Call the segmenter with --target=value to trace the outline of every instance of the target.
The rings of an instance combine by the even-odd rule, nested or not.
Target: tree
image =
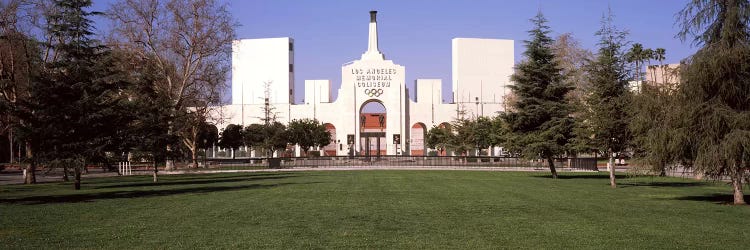
[[[272,157],[273,153],[276,149],[285,148],[290,140],[288,137],[286,126],[278,122],[274,122],[269,124],[252,124],[246,127],[244,131],[244,142],[248,145],[252,146],[254,150],[261,152],[265,157]]]
[[[483,116],[479,116],[474,123],[474,127],[475,139],[474,143],[478,149],[487,149],[491,146],[495,146],[499,144],[497,139],[493,137],[497,136],[501,136],[503,134],[498,133],[498,129],[494,126],[497,125],[493,122],[494,118],[491,118]]]
[[[10,155],[10,161],[13,162],[14,130],[18,129],[19,124],[26,124],[19,116],[19,100],[29,100],[31,82],[38,77],[41,67],[41,53],[39,49],[39,43],[22,27],[30,25],[30,21],[23,16],[31,16],[29,8],[31,4],[24,0],[0,1],[0,135],[7,135],[9,143]],[[32,184],[36,183],[35,173],[36,165],[32,162],[26,166],[26,184]],[[32,156],[30,145],[27,140],[26,147],[27,159]]]
[[[194,106],[188,109],[177,123],[180,125],[177,134],[180,137],[183,144],[190,152],[192,167],[197,169],[198,165],[197,153],[202,144],[201,140],[206,139],[201,137],[201,134],[209,125],[207,121],[213,113],[217,113],[214,106],[208,105],[205,101],[199,105]]]
[[[436,149],[442,153],[453,143],[455,137],[449,126],[439,125],[441,126],[434,126],[427,132],[426,145],[430,148]]]
[[[235,159],[234,151],[244,144],[243,141],[243,129],[241,125],[229,124],[224,129],[221,133],[218,145],[227,149],[232,149],[232,158]]]
[[[658,172],[660,176],[666,176],[667,165],[674,162],[676,154],[673,153],[673,139],[676,135],[671,127],[678,118],[673,111],[677,109],[673,92],[669,89],[651,85],[645,85],[639,94],[633,96],[631,101],[629,110],[631,119],[629,126],[632,136],[632,146],[635,159],[650,167],[650,170]]]
[[[278,122],[274,122],[267,125],[263,125],[263,139],[260,145],[261,149],[267,150],[267,157],[273,157],[273,154],[276,150],[286,148],[289,141],[286,131],[286,126]]]
[[[253,150],[258,150],[262,151],[261,146],[264,140],[264,125],[254,123],[245,127],[243,131],[243,141],[247,146],[251,146]]]
[[[502,146],[506,150],[508,149],[508,145],[510,141],[509,130],[508,125],[503,118],[502,115],[497,115],[491,119],[491,132],[489,136],[489,142],[490,146]]]
[[[131,147],[126,147],[124,150],[128,152],[136,151],[145,153],[145,158],[153,162],[153,182],[158,182],[158,167],[162,164],[166,165],[166,161],[169,157],[171,152],[166,150],[166,145],[172,145],[177,142],[176,136],[168,133],[170,123],[174,117],[170,115],[169,101],[154,88],[153,82],[163,80],[160,73],[150,60],[136,60],[136,68],[131,71],[135,75],[132,80],[133,84],[129,92],[129,106],[132,111],[130,113],[134,115],[133,119],[125,133],[125,137],[129,139]]]
[[[450,144],[448,144],[448,148],[452,151],[458,154],[468,156],[469,150],[477,148],[476,139],[475,125],[475,121],[467,118],[463,116],[459,116],[459,118],[455,119],[451,124],[450,129],[450,133],[454,136],[450,137],[452,139]]]
[[[169,106],[172,111],[172,116],[182,116],[190,111],[185,107],[199,103],[211,103],[212,101],[204,98],[207,91],[212,92],[223,87],[229,67],[231,44],[235,36],[235,24],[226,5],[220,5],[214,0],[170,0],[166,1],[152,0],[118,0],[110,7],[108,16],[113,23],[112,38],[120,45],[153,60],[164,77],[164,81],[154,82],[156,89],[170,100]],[[169,134],[176,133],[176,124],[170,124]],[[167,169],[173,168],[172,161],[167,161]],[[169,145],[167,150],[171,150],[175,145]]]
[[[515,111],[504,114],[504,118],[508,124],[511,132],[514,136],[515,148],[519,148],[524,156],[528,158],[540,157],[547,160],[553,179],[558,177],[554,162],[554,157],[565,153],[572,134],[573,118],[570,116],[572,109],[565,98],[572,87],[566,83],[556,60],[552,48],[553,41],[548,35],[550,31],[541,12],[531,20],[535,26],[529,33],[532,39],[525,41],[526,50],[524,54],[527,59],[518,64],[515,73],[510,77],[515,83],[511,88],[518,98],[514,107]]]
[[[635,81],[643,82],[642,70],[643,62],[647,59],[646,52],[643,47],[641,43],[634,43],[631,48],[626,54],[626,58],[627,62],[634,63],[635,65],[635,74],[636,72]],[[641,84],[643,83],[638,83]]]
[[[315,119],[303,119],[299,120],[295,119],[290,122],[286,131],[289,142],[299,145],[306,155],[309,149],[314,146],[319,147],[327,146],[331,141],[331,134],[326,130],[325,126],[321,124]]]
[[[64,168],[73,168],[75,175],[74,189],[80,189],[81,172],[87,164],[93,163],[103,157],[104,151],[116,142],[114,136],[122,125],[119,118],[120,113],[119,106],[122,83],[108,78],[116,73],[111,65],[112,59],[106,48],[93,38],[91,16],[99,14],[84,10],[92,4],[87,0],[75,0],[65,1],[59,0],[54,2],[57,11],[48,15],[47,20],[51,23],[49,32],[56,42],[45,45],[54,48],[56,60],[48,63],[37,81],[32,82],[30,99],[24,102],[24,120],[29,122],[22,127],[23,133],[32,143],[34,154],[32,161],[45,162],[53,166],[58,165]]]
[[[664,60],[666,59],[666,50],[663,48],[656,48],[654,51],[653,59],[659,62],[659,66],[657,66],[661,69],[663,84],[667,84],[666,78],[667,74],[667,69],[668,69],[667,65],[664,64]],[[656,81],[656,79],[653,80]]]
[[[747,1],[731,0],[693,0],[678,14],[681,31],[678,35],[683,41],[692,38],[695,45],[702,47],[690,58],[681,75],[681,84],[678,92],[679,122],[673,127],[677,132],[677,145],[685,145],[676,151],[680,160],[691,163],[687,166],[693,168],[694,172],[704,174],[709,177],[718,178],[728,176],[731,180],[734,204],[745,204],[743,193],[743,179],[747,178],[750,166],[750,103],[747,99],[750,94],[750,85],[747,81],[750,77],[750,10],[750,6]]]
[[[198,143],[198,148],[207,149],[217,143],[219,138],[218,128],[214,125],[206,122],[207,123],[203,123],[199,131],[197,143]]]
[[[586,69],[591,85],[591,92],[585,100],[585,108],[581,118],[581,129],[576,131],[578,138],[585,138],[590,147],[598,152],[605,153],[609,159],[610,179],[610,186],[616,188],[614,154],[621,154],[627,149],[630,138],[628,127],[628,117],[626,108],[629,102],[629,93],[627,89],[629,74],[626,61],[622,49],[625,44],[625,38],[628,33],[618,30],[613,23],[613,16],[611,12],[603,17],[601,29],[596,33],[600,38],[598,52],[594,61],[590,62]]]
[[[566,33],[557,37],[552,46],[554,56],[555,55],[554,59],[560,68],[566,84],[574,88],[569,93],[569,100],[574,105],[580,105],[590,86],[587,81],[586,71],[584,69],[586,64],[593,59],[593,53],[586,49],[584,49],[571,33]]]
[[[651,81],[655,82],[656,80],[655,70],[653,70],[653,66],[652,65],[651,60],[654,59],[654,53],[653,49],[649,48],[643,51],[643,54],[647,63],[648,64],[647,69],[649,69],[651,74]]]

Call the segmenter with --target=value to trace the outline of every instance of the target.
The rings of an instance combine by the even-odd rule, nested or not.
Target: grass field
[[[108,248],[113,249],[270,248],[537,248],[556,249],[579,248],[642,248],[746,249],[750,243],[750,207],[723,205],[722,201],[731,200],[729,187],[722,183],[707,183],[675,178],[640,177],[621,180],[621,189],[609,189],[606,173],[562,173],[561,179],[553,180],[543,173],[456,171],[322,171],[163,176],[157,184],[151,183],[148,176],[116,177],[84,180],[83,191],[73,191],[70,184],[54,183],[31,186],[0,186],[0,248]]]

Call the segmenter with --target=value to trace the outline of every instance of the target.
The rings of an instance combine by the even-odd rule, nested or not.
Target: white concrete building
[[[376,12],[372,11],[370,15],[368,47],[359,59],[342,66],[341,84],[336,100],[331,99],[331,82],[327,80],[305,80],[304,103],[292,104],[293,86],[293,44],[290,38],[272,39],[249,39],[236,42],[233,51],[232,105],[222,106],[225,121],[218,125],[220,130],[228,124],[243,124],[260,123],[264,102],[264,88],[264,82],[272,82],[269,105],[274,106],[278,122],[287,123],[293,119],[314,118],[325,124],[333,136],[333,143],[323,149],[326,155],[406,154],[417,155],[426,154],[424,139],[426,131],[434,126],[450,122],[456,118],[459,109],[467,109],[467,114],[491,116],[503,109],[503,98],[513,70],[514,56],[512,40],[458,38],[453,40],[453,92],[457,103],[442,103],[442,81],[438,79],[418,79],[415,84],[416,100],[410,100],[405,83],[405,67],[387,59],[378,47]],[[381,104],[386,111],[380,113],[363,112],[363,108],[371,103]],[[290,66],[287,73],[281,69],[287,62]],[[289,89],[289,96],[279,92]]]
[[[293,102],[294,88],[294,69],[293,38],[267,38],[263,39],[245,39],[233,41],[232,62],[232,104],[265,104],[265,84],[270,84],[270,103],[285,104]]]
[[[504,97],[511,91],[507,86],[511,85],[510,78],[513,72],[514,56],[514,40],[466,38],[454,38],[452,42],[452,81],[454,102],[463,105],[468,114],[484,116],[491,115],[495,112],[504,109],[505,101]]]

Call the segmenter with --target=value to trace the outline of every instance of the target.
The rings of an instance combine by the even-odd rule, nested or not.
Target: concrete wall
[[[490,115],[499,108],[504,108],[504,96],[511,92],[507,86],[511,85],[510,78],[513,72],[514,60],[514,40],[500,39],[455,38],[452,42],[452,70],[453,102],[463,104],[470,115]]]
[[[233,41],[232,57],[232,104],[263,104],[265,97],[265,83],[270,81],[270,103],[293,103],[294,79],[294,66],[293,39],[285,37],[286,38],[245,39]]]

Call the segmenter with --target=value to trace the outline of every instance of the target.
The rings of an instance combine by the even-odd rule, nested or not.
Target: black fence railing
[[[386,156],[338,156],[304,157],[258,158],[218,159],[207,159],[206,163],[211,167],[225,167],[229,166],[238,167],[246,166],[251,167],[286,168],[334,168],[339,167],[343,168],[370,167],[421,167],[425,168],[456,167],[488,167],[527,168],[548,168],[547,160],[534,160],[512,157],[470,156],[418,156],[388,155]],[[554,163],[556,168],[566,168],[584,170],[598,170],[596,166],[597,162],[596,158],[555,158]]]

